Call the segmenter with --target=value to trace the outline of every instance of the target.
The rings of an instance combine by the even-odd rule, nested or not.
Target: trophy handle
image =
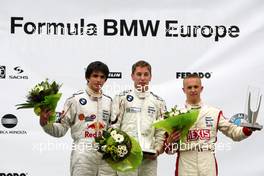
[[[251,123],[252,123],[252,117],[251,104],[251,92],[249,92],[248,101],[248,115],[247,113],[248,117],[248,122]]]
[[[257,109],[253,114],[253,123],[254,125],[257,119],[258,114],[260,107],[262,98],[262,94],[260,97],[260,98]]]

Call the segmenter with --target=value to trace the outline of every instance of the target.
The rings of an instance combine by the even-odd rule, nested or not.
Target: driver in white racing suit
[[[122,173],[118,173],[119,176],[123,175],[126,176],[157,176],[157,156],[163,152],[164,133],[165,132],[159,129],[155,129],[152,125],[153,122],[162,118],[162,114],[166,111],[165,102],[160,98],[148,90],[148,84],[151,78],[151,67],[147,62],[143,61],[139,61],[133,65],[132,70],[132,78],[134,82],[134,89],[132,90],[125,91],[115,97],[112,108],[112,114],[111,119],[112,127],[119,128],[127,133],[131,136],[137,139],[142,149],[144,154],[144,158],[141,164],[137,170],[132,172]],[[152,155],[146,154],[146,152],[152,153]]]
[[[101,92],[101,88],[107,79],[109,71],[107,66],[103,62],[96,61],[89,64],[86,70],[86,74],[85,74],[88,84],[86,89],[75,94],[66,100],[62,116],[60,123],[55,123],[51,124],[47,123],[50,113],[48,110],[43,110],[40,119],[40,123],[45,132],[55,137],[61,137],[65,135],[69,128],[71,128],[71,135],[73,140],[73,144],[71,156],[71,176],[115,176],[116,172],[102,159],[102,154],[96,151],[97,147],[94,141],[95,137],[102,134],[102,130],[107,128],[110,120],[111,105],[112,99]]]
[[[169,154],[177,152],[177,158],[176,163],[175,176],[218,176],[218,169],[217,164],[214,153],[215,149],[215,144],[217,140],[217,134],[218,130],[235,141],[240,141],[246,138],[251,135],[252,131],[251,129],[244,127],[240,127],[233,124],[224,118],[222,111],[216,108],[206,105],[201,101],[200,94],[203,89],[200,77],[194,74],[187,77],[183,80],[184,85],[183,90],[186,95],[186,109],[199,109],[199,114],[195,123],[189,130],[187,135],[185,139],[179,143],[178,141],[180,137],[180,132],[176,131],[169,135],[165,142],[164,149]]]

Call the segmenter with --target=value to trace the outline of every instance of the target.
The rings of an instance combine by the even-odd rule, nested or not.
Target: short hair
[[[141,61],[137,61],[134,65],[133,63],[132,69],[132,73],[133,75],[137,67],[147,67],[151,75],[151,65],[147,62],[143,60],[139,60]]]
[[[186,79],[195,78],[199,79],[201,84],[202,84],[201,81],[201,77],[196,73],[190,73],[192,74],[187,74],[186,77],[183,78],[183,85],[184,87],[184,82]]]
[[[107,80],[109,72],[108,66],[105,64],[99,61],[94,61],[96,62],[92,62],[87,66],[86,70],[85,75],[86,78],[90,78],[91,74],[94,72],[102,72],[106,78],[106,80]]]

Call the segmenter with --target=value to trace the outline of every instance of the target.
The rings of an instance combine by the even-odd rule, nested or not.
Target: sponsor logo
[[[127,95],[126,99],[128,100],[126,101],[132,102],[134,98],[132,95]]]
[[[198,130],[189,130],[188,135],[188,139],[186,140],[190,141],[205,140],[210,140],[210,130],[208,129],[202,129]]]
[[[95,114],[91,114],[91,115],[86,117],[85,120],[86,122],[90,121],[94,121],[92,120],[96,119],[96,115]]]
[[[246,123],[247,122],[246,118],[247,120],[247,115],[243,113],[239,113],[234,115],[230,118],[230,120],[229,121],[234,124],[238,126],[242,125],[240,124],[242,123]]]
[[[84,114],[79,114],[79,120],[82,121],[86,118],[85,117]]]
[[[9,129],[13,128],[17,125],[18,121],[17,117],[15,115],[11,114],[7,114],[3,116],[1,120],[1,122],[2,126]],[[24,130],[0,130],[0,134],[26,134],[28,133]]]
[[[11,75],[9,75],[9,79],[28,79],[28,76],[26,75],[22,75],[20,74],[24,72],[24,70],[19,66],[14,67],[13,69],[15,72],[15,74]]]
[[[14,80],[15,79],[29,79],[27,75],[22,75],[21,73],[25,72],[24,71],[20,66],[17,66],[13,68],[13,72],[15,73],[7,75],[6,74],[6,70],[7,72],[6,66],[0,66],[0,79],[4,79],[6,78]]]
[[[4,66],[0,66],[0,79],[5,79],[6,77],[6,67]]]
[[[212,72],[176,72],[176,79],[183,79],[187,77],[187,76],[191,74],[195,74],[199,76],[201,78],[207,78],[207,79],[211,78]]]
[[[18,66],[13,69],[18,72],[16,73],[19,74],[20,74],[24,72],[24,70],[23,70]]]
[[[87,124],[87,128],[84,133],[84,137],[87,138],[94,138],[102,135],[102,130],[105,128],[105,124],[101,122],[95,122],[91,124]]]
[[[154,107],[149,106],[148,108],[148,112],[149,116],[151,116],[155,115],[156,110],[155,109]]]
[[[18,121],[16,116],[12,114],[7,114],[3,116],[1,120],[2,125],[7,128],[12,128],[16,126]]]
[[[108,78],[117,79],[121,79],[122,77],[122,73],[120,72],[110,72],[109,71]]]
[[[103,110],[103,117],[102,115],[103,121],[106,121],[104,122],[108,123],[110,115],[110,112],[106,110]]]
[[[0,176],[26,176],[29,174],[27,173],[0,173]]]
[[[141,108],[137,107],[128,107],[127,109],[126,107],[126,112],[129,113],[136,113],[141,112]]]
[[[205,117],[206,128],[207,127],[213,127],[213,118],[211,117]]]
[[[94,120],[95,118],[96,120],[96,115],[94,114],[89,115],[91,116],[86,116],[83,114],[79,114],[79,116],[78,116],[80,121],[86,120],[84,121],[86,122],[90,122]]]
[[[84,98],[80,98],[79,101],[79,102],[81,105],[85,105],[87,102],[88,101]]]

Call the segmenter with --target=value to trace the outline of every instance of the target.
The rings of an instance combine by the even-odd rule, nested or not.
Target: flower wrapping
[[[132,171],[136,169],[141,163],[143,156],[143,154],[140,146],[138,142],[132,137],[131,137],[126,133],[118,129],[109,128],[106,132],[106,130],[103,131],[103,135],[95,138],[95,142],[97,142],[99,146],[97,151],[103,154],[103,159],[105,159],[108,164],[115,170],[123,172]]]
[[[46,80],[34,86],[34,88],[30,90],[27,96],[27,98],[26,103],[18,104],[16,105],[18,110],[19,109],[33,108],[36,115],[39,116],[41,111],[41,109],[47,109],[51,111],[51,115],[49,119],[49,123],[51,123],[55,122],[56,118],[56,114],[55,111],[58,102],[61,97],[62,94],[57,92],[60,90],[58,89],[62,86],[53,81],[51,84],[47,81],[49,80],[47,78]]]
[[[177,106],[171,109],[171,110],[164,113],[165,118],[164,119],[157,122],[153,123],[153,126],[156,128],[162,129],[165,131],[169,134],[176,130],[179,131],[181,131],[180,141],[181,139],[181,141],[185,139],[188,133],[189,129],[193,126],[197,119],[199,112],[199,110],[198,110],[178,109]]]

